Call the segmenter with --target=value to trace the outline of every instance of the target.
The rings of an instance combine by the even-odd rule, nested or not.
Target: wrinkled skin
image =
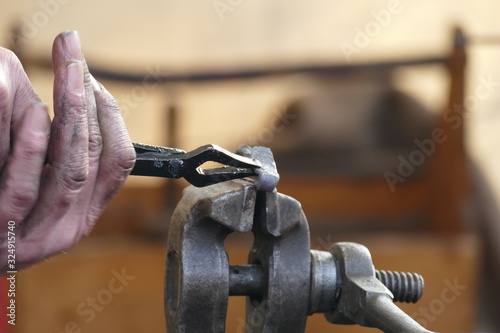
[[[90,232],[96,220],[107,203],[121,187],[135,163],[135,153],[121,114],[115,101],[108,91],[90,75],[80,47],[80,41],[77,32],[66,32],[56,37],[53,47],[54,93],[54,119],[50,121],[46,105],[40,101],[18,60],[12,52],[0,47],[0,275],[10,270],[7,266],[7,238],[9,221],[15,221],[15,271],[69,248]]]

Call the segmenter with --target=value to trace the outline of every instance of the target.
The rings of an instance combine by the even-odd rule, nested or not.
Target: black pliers
[[[254,159],[232,153],[216,145],[205,145],[189,152],[174,148],[170,148],[148,145],[140,143],[133,143],[136,153],[136,163],[130,175],[151,176],[169,178],[184,178],[194,186],[201,187],[229,180],[258,175],[256,170],[262,167],[260,162]],[[209,161],[217,162],[225,166],[206,169],[200,168],[202,164]]]

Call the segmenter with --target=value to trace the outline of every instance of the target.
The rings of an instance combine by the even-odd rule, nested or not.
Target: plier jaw
[[[261,163],[254,159],[232,153],[216,145],[204,145],[192,151],[188,152],[179,149],[155,146],[139,143],[132,143],[136,152],[136,163],[131,173],[133,175],[148,176],[170,178],[183,178],[193,185],[199,187],[207,186],[229,180],[243,178],[257,175],[256,170],[261,168]],[[207,169],[199,167],[204,163],[209,161],[218,162],[225,166]]]

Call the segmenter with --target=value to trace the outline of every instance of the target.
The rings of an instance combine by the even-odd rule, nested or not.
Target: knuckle
[[[127,172],[131,171],[135,164],[136,158],[135,150],[134,149],[131,145],[127,145],[126,147],[121,149],[117,151],[116,163],[118,167]]]
[[[73,126],[77,130],[81,128],[87,127],[87,119],[86,108],[84,102],[83,96],[81,96],[77,93],[73,92],[65,92],[63,97],[60,97],[55,103],[57,104],[56,109],[60,110],[55,116],[53,120],[61,126]]]
[[[48,137],[41,135],[35,135],[33,134],[28,137],[22,138],[18,150],[19,154],[21,157],[31,161],[36,156],[45,155],[47,149]]]
[[[89,150],[89,154],[97,156],[101,153],[103,145],[102,138],[99,132],[98,128],[93,128],[89,127],[89,144],[88,148]]]
[[[105,165],[106,169],[111,170],[116,170],[120,174],[127,173],[131,171],[135,164],[136,158],[136,154],[134,149],[128,139],[127,142],[118,144],[113,147],[107,152],[107,156],[103,156],[103,160],[105,161]]]
[[[14,189],[9,191],[3,192],[2,198],[4,199],[0,206],[0,212],[2,216],[8,216],[8,218],[19,221],[23,221],[31,210],[35,203],[38,197],[38,191],[35,189],[31,189],[25,186],[18,186]]]
[[[88,178],[88,168],[79,166],[77,167],[72,167],[69,164],[68,166],[59,178],[60,184],[64,191],[63,193],[63,197],[69,194],[70,196],[74,193],[77,193],[81,191],[85,185]]]
[[[78,93],[68,92],[66,94],[67,100],[62,101],[63,105],[61,109],[64,110],[63,117],[65,117],[67,121],[73,122],[77,125],[81,125],[86,124],[86,108],[83,101],[83,96]]]
[[[20,212],[25,211],[31,208],[37,198],[37,191],[27,186],[21,186],[13,189],[9,196],[9,200],[11,209],[16,212]]]
[[[114,151],[114,155],[107,158],[105,163],[102,167],[100,177],[102,180],[101,185],[106,188],[104,195],[104,202],[108,202],[118,191],[123,185],[127,177],[134,166],[136,157],[135,151],[131,145],[124,148]],[[97,210],[103,207],[96,207]]]

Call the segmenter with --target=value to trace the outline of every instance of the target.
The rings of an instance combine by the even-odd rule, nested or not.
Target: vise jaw
[[[311,268],[308,224],[298,201],[280,193],[257,191],[254,183],[247,180],[237,180],[201,188],[188,187],[174,213],[170,227],[168,240],[165,307],[168,332],[224,332],[228,298],[232,294],[239,294],[253,284],[250,277],[236,268],[230,269],[224,243],[226,236],[233,232],[253,232],[255,240],[249,255],[249,264],[261,273],[264,280],[257,283],[266,287],[243,292],[254,295],[247,298],[247,309],[246,332],[304,332],[307,317],[310,291],[310,272]]]

